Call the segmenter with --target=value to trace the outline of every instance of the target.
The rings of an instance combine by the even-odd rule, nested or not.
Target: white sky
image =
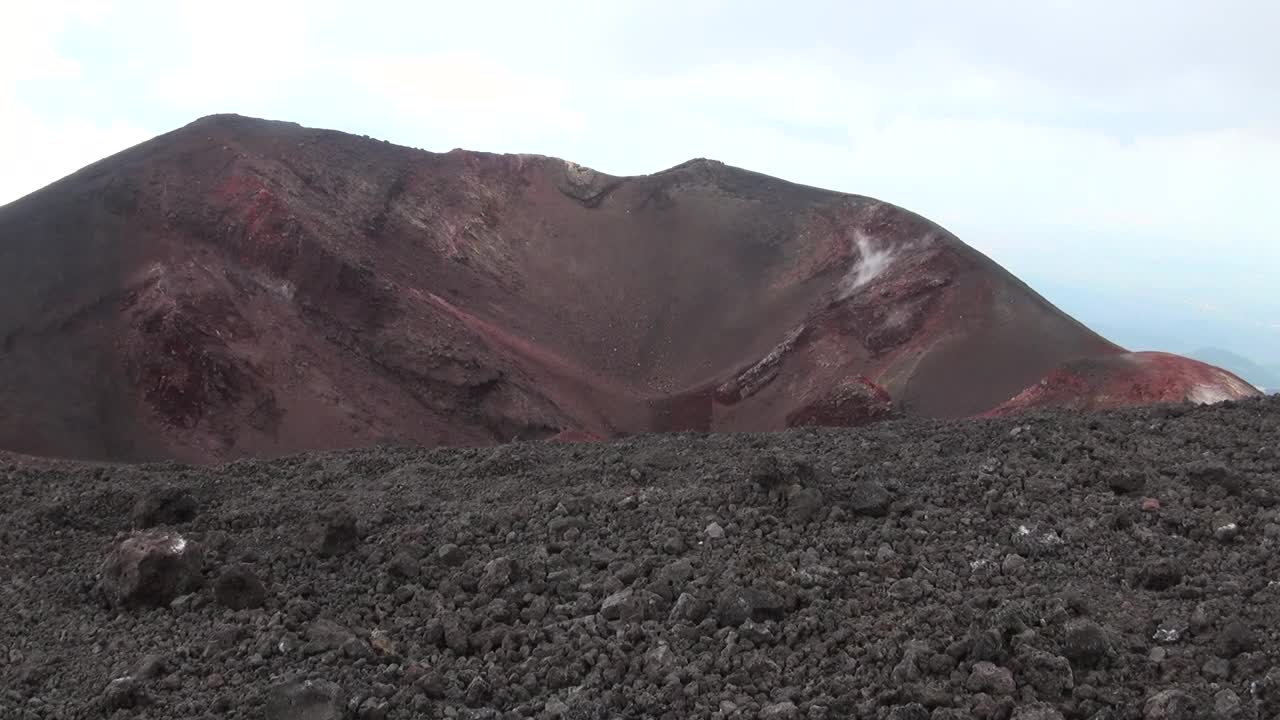
[[[928,215],[1036,286],[1066,288],[1050,298],[1096,322],[1071,294],[1104,290],[1124,299],[1105,312],[1107,321],[1141,323],[1147,301],[1189,317],[1181,343],[1218,345],[1280,363],[1280,214],[1272,208],[1280,159],[1280,4],[1270,0],[1209,2],[1132,0],[800,1],[701,0],[485,2],[166,2],[11,2],[0,32],[0,203],[10,201],[101,157],[212,112],[234,112],[344,130],[436,151],[457,148],[556,155],[617,175],[653,172],[694,157],[709,157],[795,181],[877,197]]]

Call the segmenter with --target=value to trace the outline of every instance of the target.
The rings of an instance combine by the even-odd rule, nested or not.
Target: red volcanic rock
[[[861,426],[889,417],[892,412],[892,401],[888,393],[864,377],[859,376],[848,380],[842,381],[823,392],[821,396],[788,415],[786,421],[787,427],[820,426]]]
[[[921,216],[877,200],[806,187],[701,159],[647,176],[615,177],[554,158],[457,151],[435,154],[329,131],[233,116],[212,116],[96,163],[0,211],[0,448],[33,455],[120,460],[167,458],[198,462],[387,443],[450,445],[663,431],[758,431],[810,423],[852,424],[879,416],[883,397],[868,405],[846,379],[860,377],[884,392],[901,413],[961,418],[991,411],[1061,368],[1085,361],[1125,379],[1050,382],[1057,390],[1017,400],[1015,406],[1070,402],[1072,387],[1142,386],[1106,397],[1125,403],[1246,393],[1232,378],[1203,376],[1181,357],[1137,372],[1120,360],[1125,352],[1067,316],[987,258]]]
[[[1115,354],[1078,360],[1064,364],[987,414],[997,416],[1033,408],[1050,407],[1089,411],[1144,404],[1192,402],[1203,404],[1256,396],[1259,392],[1246,382],[1226,371],[1194,360],[1166,353],[1140,352]]]

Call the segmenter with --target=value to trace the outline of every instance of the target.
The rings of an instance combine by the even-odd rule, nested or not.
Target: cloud
[[[150,137],[152,132],[121,122],[100,123],[78,118],[54,121],[35,112],[30,108],[9,98],[0,97],[0,159],[6,171],[0,174],[0,204],[5,204],[73,172],[91,162],[129,147]]]
[[[198,0],[186,0],[178,5],[178,31],[184,42],[175,57],[169,58],[156,83],[157,95],[170,103],[188,109],[193,116],[218,112],[230,112],[270,114],[271,103],[307,70],[313,58],[310,33],[312,18],[324,14],[332,4],[324,0],[305,2],[298,0],[224,0],[215,4]]]
[[[71,22],[100,19],[101,9],[89,2],[55,2],[15,3],[5,9],[5,22],[0,25],[0,92],[12,93],[18,83],[79,75],[80,64],[56,50],[53,41],[58,32]]]
[[[52,117],[37,110],[22,94],[31,83],[48,83],[81,77],[82,64],[60,51],[56,44],[60,33],[73,24],[92,25],[103,22],[110,3],[96,2],[46,2],[41,3],[18,3],[6,10],[6,21],[0,28],[0,165],[5,169],[0,175],[0,204],[7,203],[58,179],[100,158],[126,148],[149,137],[152,133],[121,121],[102,121],[76,116]]]
[[[381,101],[413,121],[430,129],[433,147],[445,149],[445,145],[483,150],[518,149],[512,143],[534,143],[543,135],[581,132],[587,124],[585,115],[571,107],[565,83],[552,77],[499,64],[481,57],[460,54],[431,56],[372,56],[356,60],[352,65],[352,81],[374,92]]]
[[[1016,72],[988,72],[976,65],[957,62],[926,78],[913,63],[884,69],[875,63],[799,56],[766,58],[736,64],[725,62],[623,82],[604,102],[645,129],[639,145],[682,147],[700,143],[705,155],[791,179],[871,195],[915,209],[942,221],[959,221],[958,233],[1053,227],[1088,234],[1141,231],[1144,236],[1182,237],[1181,247],[1209,248],[1229,233],[1236,248],[1269,249],[1280,229],[1276,215],[1259,211],[1269,204],[1267,169],[1280,162],[1280,135],[1252,128],[1158,129],[1135,134],[1069,123],[1069,116],[1052,123],[1022,116],[1020,104],[1035,96]],[[1015,233],[1002,233],[1013,242],[1027,242]]]

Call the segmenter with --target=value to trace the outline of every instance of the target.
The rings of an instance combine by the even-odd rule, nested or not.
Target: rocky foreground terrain
[[[481,449],[369,450],[235,463],[219,467],[73,465],[10,459],[0,465],[0,718],[267,718],[271,720],[413,718],[1018,718],[1273,718],[1280,709],[1280,398],[1208,405],[1161,406],[1087,415],[1039,413],[981,421],[893,421],[857,430],[800,430],[774,435],[659,435],[595,444],[520,443]]]

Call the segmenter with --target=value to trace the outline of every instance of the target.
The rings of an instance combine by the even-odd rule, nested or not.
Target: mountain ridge
[[[428,151],[291,123],[215,114],[105,159],[0,209],[0,348],[0,398],[12,412],[0,419],[0,448],[33,454],[101,459],[169,458],[202,461],[384,443],[446,445],[576,436],[605,437],[655,431],[759,431],[818,417],[825,424],[858,424],[894,412],[957,418],[990,412],[1071,361],[1125,354],[931,220],[886,202],[797,184],[699,158],[650,175],[618,177],[546,156]],[[1201,385],[1248,395],[1209,367],[1181,358],[1149,371],[1160,376],[1140,397],[1100,397],[1089,406],[1187,399]]]

